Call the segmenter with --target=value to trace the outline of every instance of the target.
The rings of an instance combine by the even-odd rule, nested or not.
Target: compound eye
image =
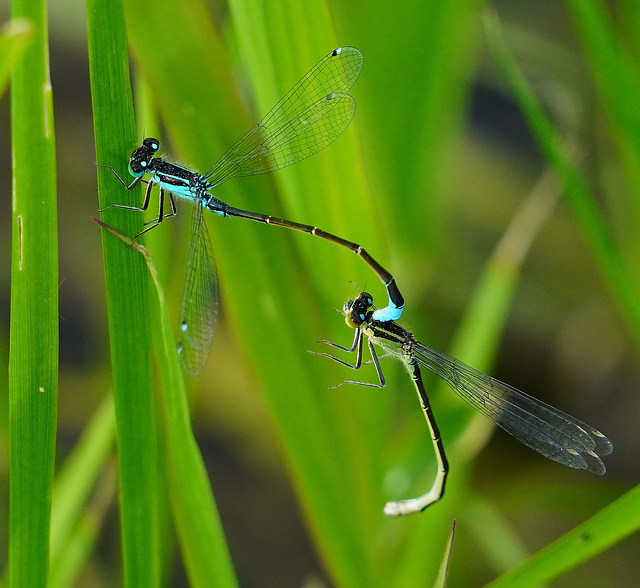
[[[154,138],[145,138],[143,141],[143,145],[148,153],[155,154],[159,150],[160,144],[158,140]]]
[[[140,176],[144,174],[146,169],[146,161],[131,160],[130,163],[130,171],[132,175],[136,176]]]

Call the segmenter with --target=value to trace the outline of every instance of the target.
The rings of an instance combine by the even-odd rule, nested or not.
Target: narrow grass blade
[[[58,388],[58,252],[55,145],[51,84],[49,75],[47,17],[45,1],[18,0],[12,3],[13,18],[29,18],[33,28],[33,42],[13,69],[11,99],[12,155],[13,160],[11,302],[9,369],[10,476],[10,504],[9,573],[11,585],[28,588],[46,585],[49,561],[49,540],[51,497],[54,467]]]
[[[455,533],[456,520],[454,519],[452,523],[450,532],[438,575],[434,584],[434,588],[445,588],[447,584],[448,574],[451,558]]]
[[[558,577],[585,561],[594,557],[609,547],[640,529],[640,486],[637,486],[623,496],[577,527],[530,558],[520,566],[487,585],[492,588],[504,587],[515,588],[537,586]]]
[[[470,528],[485,557],[498,572],[505,572],[524,562],[530,554],[524,546],[524,542],[510,526],[506,518],[491,501],[475,495],[469,502],[465,516],[465,522]]]
[[[147,311],[148,276],[144,262],[135,251],[108,235],[103,240],[103,249],[118,447],[120,514],[122,542],[124,586],[157,586],[159,582],[158,551],[158,528],[159,488],[157,476],[157,444],[154,395],[151,367],[151,334]],[[122,1],[102,2],[90,0],[87,5],[91,84],[97,163],[112,164],[121,176],[125,176],[127,172],[122,154],[130,151],[135,141],[132,100],[129,80],[128,57]],[[107,168],[98,167],[100,209],[122,200],[122,187]],[[127,234],[135,234],[141,230],[142,215],[111,208],[104,217]],[[135,190],[127,194],[135,202],[141,202],[141,191]]]
[[[596,201],[584,179],[563,148],[561,139],[542,106],[518,66],[503,38],[497,16],[487,13],[485,20],[486,34],[497,63],[510,86],[546,159],[553,168],[565,187],[565,193],[577,219],[582,228],[601,271],[617,301],[636,338],[640,340],[640,308],[637,303],[638,293],[631,277],[631,273],[623,260],[620,250],[596,205]]]
[[[638,41],[632,32],[628,37],[621,31],[616,30],[617,26],[625,27],[625,13],[615,17],[607,12],[611,9],[605,3],[596,1],[568,0],[567,7],[573,17],[597,91],[600,105],[611,123],[611,130],[617,140],[621,166],[627,177],[633,195],[625,199],[625,209],[628,213],[627,224],[637,227],[640,223],[640,209],[637,196],[640,192],[640,124],[637,113],[637,105],[640,98],[640,79],[638,75],[638,65],[633,51],[638,49]],[[634,240],[635,259],[638,260],[640,241],[637,231],[630,231],[628,237]],[[626,9],[633,10],[632,1]],[[616,25],[615,20],[619,20],[620,24]]]
[[[167,482],[170,490],[172,509],[178,532],[183,557],[193,586],[219,588],[233,587],[237,585],[226,542],[205,468],[191,428],[182,369],[178,359],[169,312],[151,255],[143,246],[101,222],[97,221],[103,227],[140,253],[146,262],[155,286],[154,316],[159,318],[159,339],[161,343],[158,363],[163,392],[162,396],[165,431],[165,447]]]
[[[0,27],[0,97],[3,95],[9,81],[12,67],[19,62],[32,39],[34,30],[29,20],[25,19],[14,19]]]
[[[279,421],[298,487],[303,487],[305,508],[325,531],[322,550],[334,553],[339,565],[353,575],[353,584],[369,585],[372,553],[367,554],[363,537],[374,539],[382,503],[371,477],[378,469],[376,457],[366,447],[384,432],[380,424],[386,400],[381,396],[370,402],[358,402],[354,396],[327,394],[329,369],[339,377],[339,373],[306,354],[306,349],[328,332],[319,327],[344,294],[334,292],[333,286],[349,292],[349,278],[372,278],[358,257],[307,236],[292,236],[282,229],[259,226],[235,219],[211,218],[211,224],[224,304],[235,324]],[[258,120],[261,113],[247,116],[232,81],[228,52],[220,46],[214,27],[198,2],[176,15],[172,3],[156,2],[147,10],[144,1],[129,4],[133,50],[159,102],[175,146],[198,169],[207,170],[221,153]],[[348,131],[330,147],[308,161],[319,161],[323,186],[318,183],[318,167],[310,171],[282,170],[288,179],[275,181],[296,182],[295,205],[289,206],[270,178],[248,183],[238,180],[224,186],[224,199],[237,206],[307,222],[355,239],[375,233],[370,195],[361,198],[364,178],[357,148]],[[304,40],[304,30],[298,30],[295,42],[284,55],[275,55],[282,40],[272,42],[268,50],[276,67],[275,80],[282,80],[273,103],[321,57],[339,45],[333,38],[325,4],[315,3],[305,9],[314,16],[308,23],[318,36],[322,27],[326,41],[311,48]],[[351,211],[361,205],[363,222],[342,230],[356,214],[334,214],[340,198]],[[149,34],[162,35],[171,33],[174,51],[149,47]],[[333,204],[327,207],[312,197],[314,192]],[[372,238],[364,238],[368,248],[377,254]],[[254,52],[245,62],[257,70]],[[297,211],[320,210],[318,216],[292,211],[294,206]],[[290,10],[291,18],[299,18],[299,10]],[[215,366],[215,340],[210,365]],[[181,57],[185,51],[192,57],[187,62]],[[254,26],[245,25],[249,38]],[[341,453],[345,459],[332,458]]]
[[[73,526],[65,533],[64,544],[60,546],[56,558],[52,560],[48,588],[64,588],[77,584],[83,570],[100,538],[100,533],[104,527],[103,523],[106,515],[110,513],[117,491],[117,470],[113,462],[102,463],[101,473],[96,491],[73,522]],[[113,405],[111,405],[111,428],[113,433],[114,418],[113,413]]]
[[[82,437],[66,460],[56,478],[53,490],[53,508],[51,518],[51,573],[55,575],[59,560],[65,557],[70,538],[82,514],[83,510],[104,467],[108,457],[114,447],[115,433],[115,420],[113,399],[109,396],[98,409],[84,432]]]

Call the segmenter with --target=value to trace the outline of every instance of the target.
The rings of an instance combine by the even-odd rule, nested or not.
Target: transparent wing
[[[218,282],[215,261],[208,231],[202,215],[203,211],[202,203],[196,203],[193,209],[192,220],[192,237],[181,310],[180,328],[181,332],[178,347],[179,358],[186,372],[193,376],[197,375],[207,361],[218,316]]]
[[[559,410],[540,401],[507,384],[480,372],[444,353],[416,343],[413,348],[418,363],[445,380],[456,393],[478,411],[523,443],[546,457],[572,468],[587,470],[600,475],[604,474],[606,469],[600,458],[611,453],[613,446],[608,438],[592,427]]]
[[[205,176],[215,186],[234,177],[256,175],[273,171],[292,165],[316,153],[334,141],[347,127],[355,114],[355,101],[347,92],[359,76],[363,62],[363,55],[356,47],[342,47],[327,55],[298,82],[265,116],[262,121],[227,151]]]

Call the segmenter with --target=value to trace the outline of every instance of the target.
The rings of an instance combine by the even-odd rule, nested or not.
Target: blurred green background
[[[531,195],[548,165],[487,44],[482,17],[488,7],[471,1],[448,10],[433,2],[386,3],[376,0],[326,3],[325,21],[315,24],[311,4],[300,3],[295,11],[278,3],[209,2],[202,13],[215,37],[216,53],[192,60],[223,68],[235,112],[215,112],[218,96],[184,97],[176,71],[165,69],[174,49],[188,71],[191,57],[161,10],[182,11],[182,3],[128,6],[134,75],[144,74],[161,115],[165,152],[204,171],[322,56],[338,45],[355,45],[364,52],[366,66],[352,93],[359,104],[355,122],[326,152],[274,177],[236,180],[215,194],[232,205],[312,224],[364,245],[395,276],[408,304],[402,318],[422,342],[439,349],[460,351],[460,358],[604,431],[615,444],[603,480],[550,463],[497,430],[483,447],[488,431],[432,379],[432,405],[453,464],[445,501],[410,519],[389,521],[382,516],[383,501],[412,496],[429,487],[434,463],[428,433],[408,379],[398,362],[384,362],[388,385],[384,391],[348,387],[326,390],[354,374],[306,353],[325,337],[347,345],[353,337],[333,308],[355,294],[350,279],[372,292],[382,307],[384,292],[374,275],[355,256],[324,242],[233,219],[208,219],[217,255],[222,294],[222,313],[211,357],[201,376],[190,382],[194,427],[207,467],[238,578],[242,586],[431,585],[454,516],[459,522],[449,577],[453,586],[480,586],[509,568],[523,553],[534,553],[604,507],[637,482],[638,334],[628,308],[616,295],[573,208],[548,179]],[[60,257],[60,341],[59,459],[62,463],[111,385],[100,232],[90,219],[98,209],[84,5],[76,0],[50,6],[51,70],[57,133]],[[616,99],[604,92],[607,64],[597,59],[584,15],[572,2],[493,2],[508,44],[570,151],[629,270],[628,282],[638,285],[637,167],[633,147],[611,111]],[[553,582],[558,586],[636,586],[640,573],[638,537],[632,537]],[[471,316],[489,260],[524,202],[537,201],[496,258],[510,268],[513,288],[496,301],[482,336],[463,320]],[[0,189],[4,202],[0,263],[2,346],[8,339],[11,174],[8,95],[0,103]],[[77,581],[78,586],[117,586],[119,567],[117,501],[108,503],[99,542]],[[632,2],[607,4],[605,22],[626,65],[630,92],[638,85],[638,16]],[[184,272],[184,255],[156,251],[177,316]],[[306,434],[300,408],[327,410],[316,415],[327,438],[323,460],[300,443]],[[314,469],[333,480],[333,487],[315,489],[333,499],[344,529],[330,523],[331,501],[308,496]],[[187,585],[177,551],[167,568],[166,586]],[[184,205],[177,220],[160,229],[168,239],[189,224]],[[350,557],[338,537],[362,557],[357,574],[339,556]],[[196,142],[188,122],[205,127],[210,143]],[[272,33],[267,40],[256,37],[252,18]],[[0,0],[0,22],[8,19],[8,6]],[[267,68],[280,57],[277,80]],[[517,248],[524,247],[526,256],[519,268]],[[307,374],[296,386],[290,372]],[[255,95],[262,76],[270,86]]]

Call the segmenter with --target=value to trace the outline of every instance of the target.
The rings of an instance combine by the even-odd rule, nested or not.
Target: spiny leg
[[[353,352],[357,349],[357,355],[355,364],[351,364],[346,361],[324,352],[317,352],[309,350],[310,353],[323,356],[352,369],[358,370],[363,365],[362,358],[363,338],[361,329],[356,329],[356,334],[351,349],[347,348],[327,340],[320,341],[346,352]],[[335,386],[330,387],[330,389],[336,389],[346,384],[350,384],[378,388],[383,388],[387,385],[372,342],[368,339],[368,346],[379,380],[379,384],[368,382],[350,380],[346,380]]]
[[[125,181],[121,178],[112,166],[107,164],[101,164],[97,163],[97,165],[101,167],[105,167],[111,170],[113,174],[124,187],[128,190],[132,189],[141,181],[147,183],[141,176],[135,178],[130,185],[127,185]],[[110,205],[113,206],[115,205]]]
[[[128,186],[124,181],[115,171],[110,165],[98,164],[98,165],[109,168],[122,185],[128,190],[132,189],[140,182],[146,183],[147,187],[144,200],[142,206],[139,207],[114,203],[104,208],[99,210],[99,212],[103,212],[111,208],[117,208],[138,211],[144,211],[148,208],[151,190],[154,182],[145,180],[140,177],[135,178],[133,182]]]
[[[177,211],[174,198],[172,193],[161,188],[160,187],[159,204],[159,209],[158,216],[154,219],[145,222],[144,225],[151,225],[135,236],[137,237],[159,225],[164,219],[174,217],[177,213]],[[164,199],[166,194],[168,194],[171,209],[171,213],[164,214]],[[147,194],[145,201],[147,207],[149,198]],[[148,188],[147,192],[149,192]]]
[[[159,197],[159,209],[158,216],[154,219],[145,222],[144,225],[150,225],[133,237],[136,238],[159,225],[164,219],[172,217],[176,215],[177,211],[174,198],[172,193],[164,190],[161,186]],[[139,207],[114,203],[99,211],[103,212],[111,208],[116,208],[141,212],[147,211],[149,205],[152,188],[156,183],[152,181],[147,181],[137,177],[129,186],[122,180],[111,166],[107,165],[103,165],[111,170],[119,181],[129,190],[131,189],[141,181],[147,184],[147,188],[145,192],[145,197],[142,206]],[[171,210],[172,211],[164,215],[164,203],[165,193],[168,193]]]
[[[150,200],[151,191],[156,182],[144,180],[141,176],[134,179],[131,184],[127,185],[125,181],[120,177],[112,166],[107,164],[96,164],[102,167],[106,167],[111,170],[113,174],[124,187],[128,190],[133,189],[138,183],[142,182],[147,184],[147,188],[145,192],[145,197],[141,207],[132,206],[115,203],[99,210],[103,212],[111,208],[117,208],[142,212],[147,210]],[[169,192],[171,212],[165,215],[164,212],[164,190],[160,187],[159,209],[159,213],[157,217],[143,223],[150,226],[135,236],[136,238],[156,226],[166,218],[172,217],[176,215],[177,211],[173,194]]]
[[[359,329],[355,329],[354,339],[350,348],[348,348],[337,343],[327,340],[321,340],[317,343],[323,343],[340,350],[345,352],[352,353],[355,351],[362,337],[361,331]],[[323,355],[331,358],[335,360],[336,358],[323,352],[317,352],[309,350],[309,352],[318,355]],[[359,369],[356,366],[355,369]]]

